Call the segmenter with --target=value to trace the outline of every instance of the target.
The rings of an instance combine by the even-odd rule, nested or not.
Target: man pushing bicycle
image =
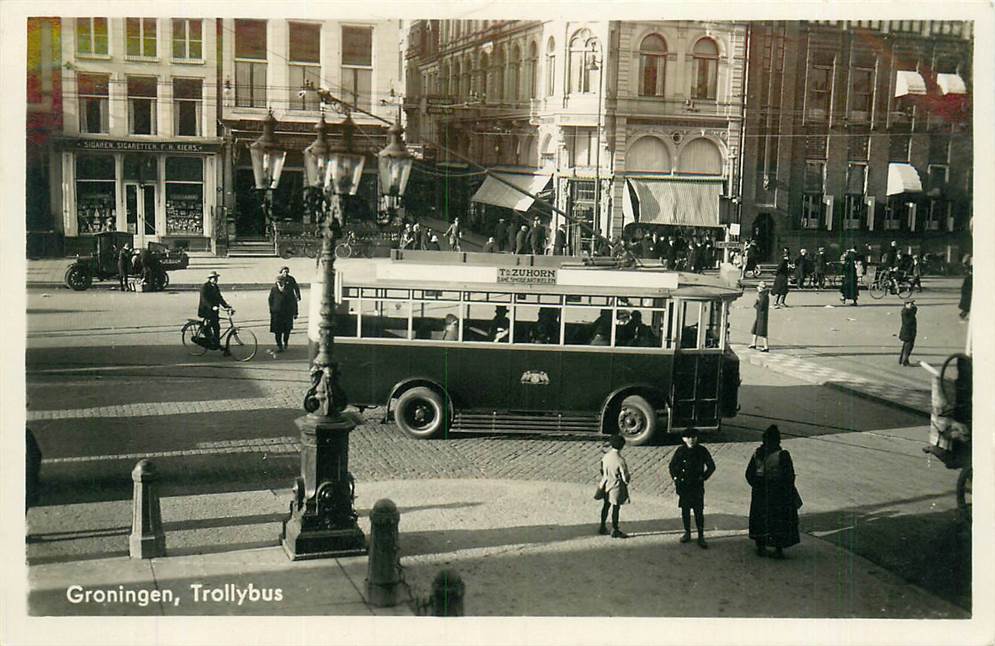
[[[218,285],[219,273],[212,271],[201,288],[198,310],[198,314],[205,322],[205,327],[209,334],[209,349],[220,349],[220,328],[219,311],[222,306],[228,310],[234,310],[224,299]]]

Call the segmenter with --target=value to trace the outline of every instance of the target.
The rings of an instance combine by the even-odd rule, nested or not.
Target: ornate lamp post
[[[325,139],[325,124],[323,116],[317,127],[317,139],[305,151],[305,165],[309,186],[323,190],[328,200],[324,219],[319,275],[313,284],[321,284],[317,336],[317,352],[310,370],[312,386],[305,395],[304,407],[309,412],[295,421],[301,432],[301,475],[296,479],[289,517],[284,521],[281,542],[291,560],[333,557],[366,552],[365,538],[356,521],[357,516],[353,508],[354,480],[348,469],[349,434],[357,423],[344,413],[346,398],[337,381],[337,364],[333,361],[335,297],[334,247],[346,214],[344,197],[357,194],[366,156],[352,149],[354,124],[348,112],[343,124],[343,143],[330,147]],[[399,150],[390,146],[380,153],[381,167],[392,180],[390,185],[400,197],[409,172],[411,160],[399,140],[400,128],[396,135]],[[408,163],[406,170],[397,165]]]
[[[308,192],[307,204],[315,222],[320,225],[323,221],[323,216],[328,202],[325,198],[324,183],[331,148],[326,139],[327,125],[322,111],[320,120],[315,129],[317,133],[316,140],[303,151],[305,174]]]
[[[277,188],[283,168],[286,155],[286,151],[281,149],[277,144],[274,134],[276,120],[271,109],[263,124],[263,134],[249,146],[255,184],[255,188],[259,192],[264,214],[266,230],[269,230],[272,218],[272,195],[271,191]]]
[[[401,198],[405,191],[413,163],[413,158],[408,152],[402,141],[403,128],[398,120],[388,129],[389,143],[378,155],[379,177],[381,194],[386,202],[388,213],[392,215],[401,206]]]

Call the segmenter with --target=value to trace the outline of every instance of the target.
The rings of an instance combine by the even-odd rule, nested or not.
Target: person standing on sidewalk
[[[276,278],[276,283],[271,290],[268,301],[270,314],[270,330],[274,335],[277,347],[276,352],[284,352],[289,341],[289,337],[293,327],[293,322],[298,313],[297,300],[287,280],[281,275]]]
[[[497,253],[499,250],[494,236],[490,236],[485,244],[483,245],[482,250],[483,253]]]
[[[795,486],[795,475],[790,454],[781,448],[779,428],[773,424],[764,431],[762,445],[757,448],[746,467],[745,477],[751,488],[751,497],[749,513],[749,537],[755,542],[757,555],[767,557],[766,547],[771,546],[776,548],[772,558],[783,559],[783,549],[800,543],[798,511],[801,501]]]
[[[774,309],[778,309],[782,307],[787,307],[785,300],[789,290],[788,283],[788,278],[790,270],[789,257],[786,250],[782,258],[776,269],[775,278],[772,292],[775,297]]]
[[[528,240],[529,229],[527,225],[522,224],[515,237],[515,242],[514,253],[517,255],[523,255],[527,254],[529,249]]]
[[[824,247],[820,247],[814,260],[814,268],[811,285],[816,288],[823,289],[825,285],[825,279],[828,268],[828,260],[826,256]]]
[[[675,485],[675,490],[678,496],[678,504],[681,510],[684,533],[679,541],[683,543],[690,542],[690,514],[694,512],[698,537],[697,544],[704,549],[708,547],[704,537],[704,519],[703,515],[704,495],[704,483],[716,470],[715,463],[706,447],[698,443],[698,430],[690,426],[682,432],[683,445],[677,448],[669,464],[669,473]]]
[[[128,291],[128,282],[129,270],[131,266],[131,254],[132,256],[131,244],[126,242],[118,252],[117,263],[117,267],[121,291]]]
[[[971,264],[966,265],[966,275],[962,283],[959,302],[959,318],[963,320],[967,319],[970,313],[973,287],[973,274]]]
[[[901,313],[901,326],[899,334],[899,338],[903,343],[899,359],[899,365],[906,366],[912,365],[909,360],[911,353],[913,350],[917,333],[917,308],[914,300],[909,300],[904,303]]]
[[[504,250],[504,245],[507,238],[507,225],[504,218],[500,218],[495,226],[493,238],[496,243],[496,251],[499,252]]]
[[[564,224],[559,224],[554,234],[554,245],[553,249],[554,255],[564,255],[566,244],[566,232]]]
[[[450,250],[455,251],[461,251],[461,246],[462,232],[460,222],[458,217],[456,217],[447,229],[444,234],[448,241]]]
[[[762,339],[763,344],[759,351],[764,352],[769,352],[768,339],[768,328],[769,294],[765,280],[761,281],[757,287],[757,299],[754,304],[756,312],[755,319],[752,330],[753,337],[752,342],[748,347],[752,349],[756,349],[758,344],[758,339]]]
[[[296,280],[290,273],[289,267],[283,266],[280,270],[278,276],[283,278],[289,291],[293,294],[298,303],[301,299],[301,293],[298,282]]]
[[[610,437],[609,443],[611,448],[601,459],[601,480],[599,487],[603,501],[600,518],[599,533],[603,535],[608,533],[606,523],[609,511],[611,511],[612,528],[611,537],[624,539],[629,537],[619,529],[619,519],[620,507],[629,500],[628,488],[631,481],[630,473],[626,462],[620,453],[625,444],[625,440],[623,436],[616,434]]]
[[[533,225],[528,235],[528,239],[533,255],[544,255],[548,237],[546,228],[537,216],[534,220]]]
[[[795,263],[795,269],[796,287],[800,289],[804,288],[809,272],[809,262],[806,249],[801,249]]]
[[[842,272],[842,277],[840,289],[841,294],[840,299],[841,303],[845,305],[847,300],[852,300],[852,305],[856,307],[859,294],[858,275],[858,270],[856,266],[856,251],[852,247],[842,258],[843,263]]]

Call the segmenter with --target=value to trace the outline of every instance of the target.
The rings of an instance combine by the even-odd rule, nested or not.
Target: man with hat
[[[222,306],[229,311],[233,309],[224,299],[218,284],[219,275],[216,271],[212,271],[201,288],[198,309],[198,316],[204,319],[210,338],[210,349],[220,349],[220,330],[219,311]]]
[[[807,250],[803,248],[800,250],[799,255],[796,259],[795,264],[795,273],[796,285],[798,289],[802,289],[805,285],[809,270],[807,254]]]
[[[917,331],[917,307],[914,300],[909,300],[905,302],[901,311],[901,325],[899,334],[899,338],[902,342],[902,346],[899,361],[899,365],[906,366],[912,365],[909,360],[912,351],[914,347]]]
[[[756,349],[758,344],[758,339],[762,339],[763,344],[759,351],[764,353],[769,351],[767,336],[768,332],[769,294],[766,282],[761,280],[757,286],[757,299],[754,305],[756,312],[752,332],[753,337],[752,342],[748,347],[751,349]]]
[[[508,310],[507,306],[499,305],[495,307],[495,315],[490,324],[489,335],[490,339],[495,342],[506,342],[509,340],[510,326],[510,321],[507,315]]]
[[[679,542],[684,543],[690,542],[690,515],[693,510],[698,537],[697,543],[703,550],[708,547],[704,537],[704,522],[703,511],[704,483],[716,470],[715,464],[707,448],[698,443],[698,430],[689,426],[682,433],[683,444],[674,453],[669,465],[669,473],[675,485],[675,490],[679,498],[678,503],[681,510],[684,532]]]
[[[128,291],[128,277],[131,266],[131,259],[132,251],[130,242],[125,242],[118,253],[117,262],[117,267],[120,287],[121,291]]]
[[[812,285],[820,290],[824,288],[826,275],[828,270],[828,260],[826,256],[824,247],[820,247],[814,261],[814,269],[812,279]]]

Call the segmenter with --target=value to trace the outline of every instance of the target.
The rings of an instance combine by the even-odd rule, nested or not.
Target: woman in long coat
[[[769,295],[765,281],[761,281],[757,287],[757,299],[753,305],[756,311],[755,320],[752,329],[753,338],[749,348],[754,349],[758,346],[758,338],[763,340],[763,345],[760,349],[761,352],[769,352],[768,339],[768,329]]]
[[[774,308],[777,309],[783,306],[786,307],[785,299],[789,291],[788,284],[788,279],[790,270],[789,257],[785,254],[778,265],[776,270],[772,293],[775,297]]]
[[[276,352],[282,352],[286,349],[293,326],[293,322],[298,313],[297,298],[284,277],[279,276],[269,295],[270,325],[270,330],[274,335],[277,346]]]
[[[858,278],[855,257],[855,253],[852,249],[844,255],[843,260],[842,278],[840,290],[841,294],[840,301],[845,304],[847,300],[852,300],[852,305],[856,306],[859,293]]]
[[[801,501],[794,484],[795,476],[790,453],[780,447],[780,434],[777,425],[771,425],[764,432],[762,445],[755,451],[746,468],[745,477],[751,488],[751,499],[749,515],[749,536],[756,544],[757,554],[762,557],[767,556],[766,547],[775,547],[774,558],[783,558],[783,549],[800,543],[798,511]]]

